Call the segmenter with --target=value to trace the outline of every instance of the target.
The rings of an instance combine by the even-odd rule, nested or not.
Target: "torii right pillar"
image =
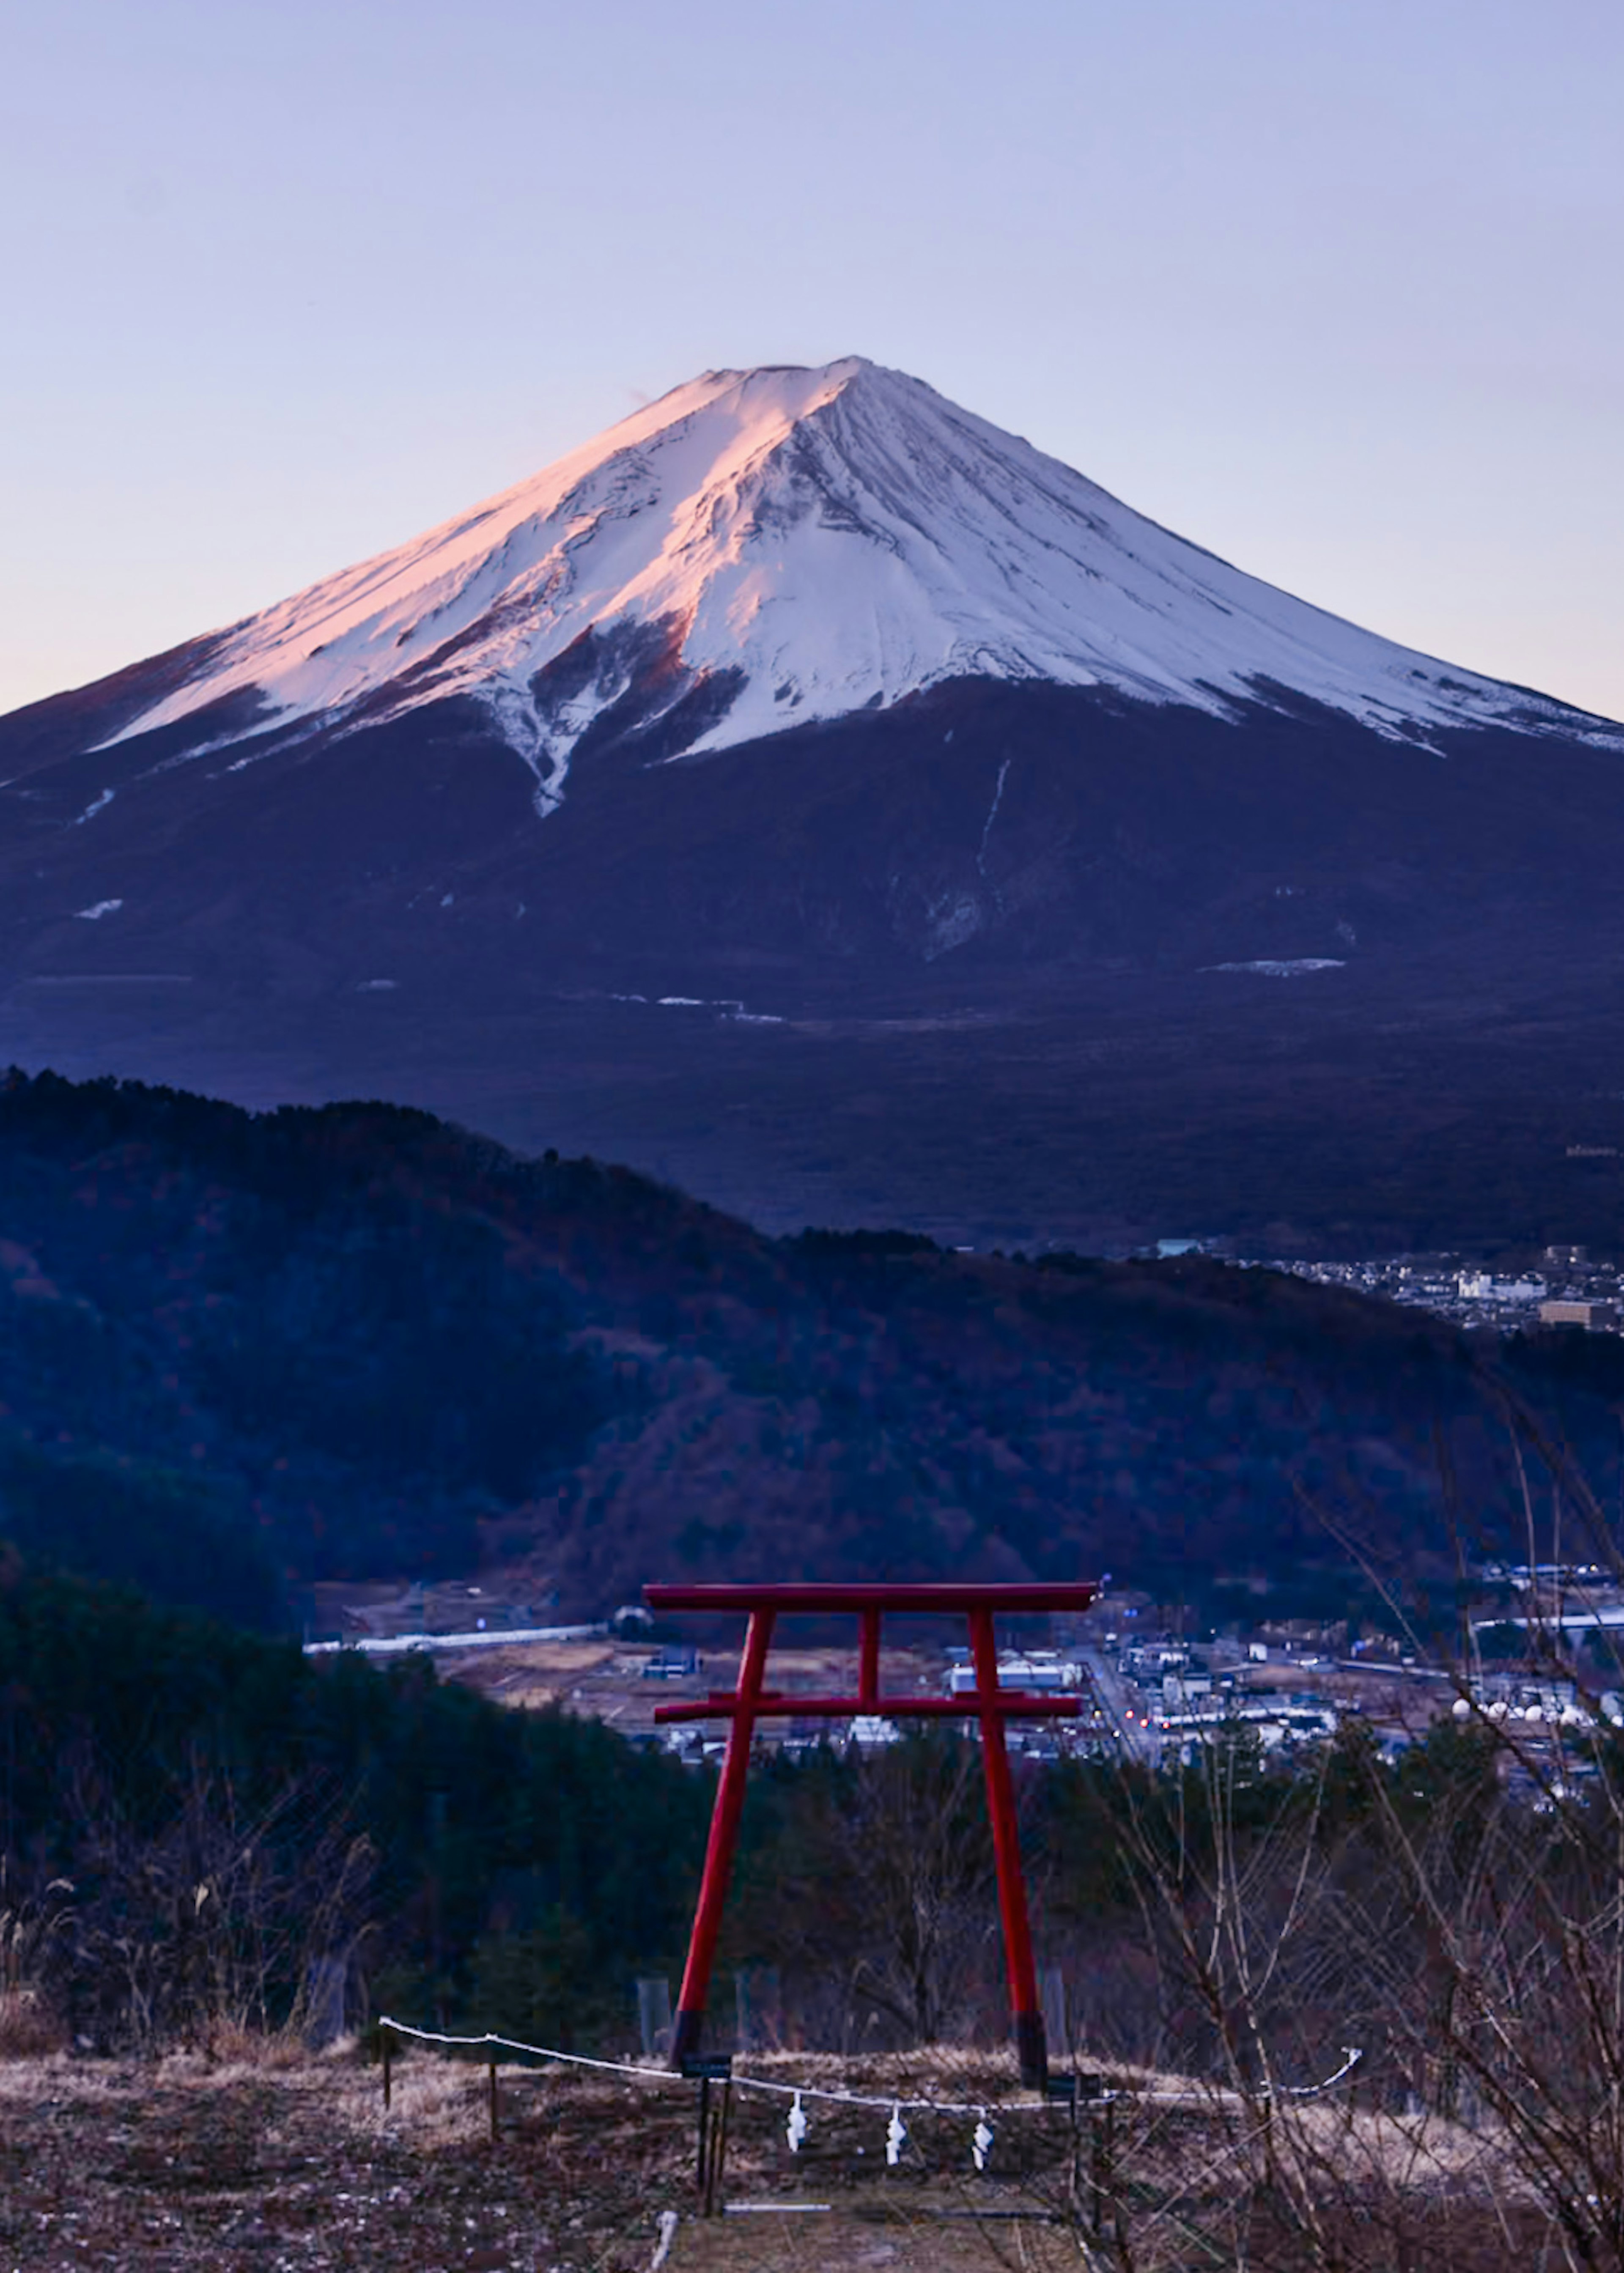
[[[1048,2074],[1046,2036],[1036,1980],[1004,1714],[997,1707],[999,1680],[992,1609],[972,1609],[968,1616],[990,1824],[993,1838],[1013,2032],[1022,2080],[1032,2089],[1044,2089]]]

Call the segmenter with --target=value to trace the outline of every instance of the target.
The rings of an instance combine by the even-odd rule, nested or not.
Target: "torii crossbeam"
[[[1075,1719],[1082,1709],[1082,1699],[999,1688],[994,1620],[999,1613],[1081,1612],[1099,1591],[1092,1582],[989,1586],[962,1583],[647,1586],[643,1595],[652,1611],[748,1612],[749,1621],[735,1690],[656,1709],[659,1723],[726,1718],[730,1727],[673,2033],[671,2064],[680,2069],[699,2049],[718,1931],[737,1839],[755,1725],[761,1718],[847,1718],[858,1715],[979,1721],[996,1859],[1013,2029],[1023,2082],[1041,2089],[1047,2082],[1047,2052],[1032,1949],[1004,1725],[1009,1719]],[[959,1696],[882,1695],[879,1689],[881,1621],[888,1611],[966,1617],[976,1685]],[[856,1697],[807,1697],[767,1690],[763,1679],[776,1619],[790,1613],[858,1616],[861,1669]]]

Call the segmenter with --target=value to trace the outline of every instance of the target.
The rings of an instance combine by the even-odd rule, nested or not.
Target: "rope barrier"
[[[478,2036],[459,2036],[425,2029],[380,2014],[377,2025],[405,2037],[454,2048],[478,2049],[494,2047],[602,2072],[618,2074],[649,2082],[680,2082],[684,2080],[669,2070],[603,2059],[553,2048],[537,2046],[490,2032]]]
[[[711,2119],[710,2072],[699,2077],[697,2179],[706,2217],[711,2215],[726,2157],[729,2112],[733,2088],[791,2099],[785,2128],[789,2152],[799,2157],[810,2128],[805,2101],[877,2111],[890,2109],[883,2138],[885,2164],[892,2169],[900,2163],[910,2141],[905,2113],[925,2112],[963,2120],[976,2118],[968,2151],[975,2172],[986,2172],[996,2137],[987,2104],[876,2095],[731,2072],[731,2063],[717,2062],[724,2086],[719,2118]],[[396,2037],[444,2048],[484,2052],[489,2066],[490,2124],[492,2142],[499,2136],[496,2052],[506,2052],[641,2082],[684,2083],[693,2079],[675,2071],[536,2045],[492,2031],[475,2036],[426,2029],[380,2015],[385,2110],[391,2105],[390,2038]],[[1104,2090],[1097,2089],[1086,2103],[1091,2118],[1104,2117],[1093,2126],[1096,2221],[1109,2170],[1115,2109],[1119,2098],[1140,2106],[1214,2108],[1214,2093]],[[1319,2083],[1255,2095],[1265,2102],[1315,2098],[1339,2084],[1363,2058],[1358,2049],[1344,2047],[1342,2067]],[[991,2111],[999,2116],[1051,2112],[1056,2098],[1048,2094],[1042,2100],[998,2102]],[[1080,2077],[1064,2079],[1075,2127],[1079,2104]],[[664,2264],[671,2237],[664,2232],[655,2265]],[[1232,2100],[1241,2096],[1218,2086],[1218,2097]]]
[[[670,2068],[614,2061],[533,2044],[491,2032],[477,2036],[460,2036],[421,2029],[381,2014],[377,2024],[407,2038],[453,2048],[480,2050],[493,2047],[647,2082],[681,2083],[688,2080]],[[796,2103],[808,2099],[894,2112],[928,2112],[957,2116],[981,2116],[986,2102],[964,2103],[865,2094],[735,2073],[730,2079],[736,2088],[789,2097]],[[1038,2113],[1049,2112],[1046,2101],[1005,2103],[999,2111],[1004,2113]]]
[[[1317,2097],[1332,2089],[1347,2076],[1359,2063],[1363,2057],[1362,2049],[1344,2046],[1342,2064],[1333,2074],[1315,2084],[1284,2087],[1277,2093],[1272,2089],[1260,2096],[1267,2097],[1310,2098]]]
[[[919,2112],[987,2119],[987,2102],[961,2103],[860,2093],[808,2083],[735,2074],[730,2078],[735,2088],[788,2097],[793,2102],[788,2125],[804,2138],[806,2118],[795,2124],[795,2112],[806,2099],[888,2112],[892,2117]],[[647,2082],[680,2083],[686,2081],[676,2070],[617,2061],[529,2044],[491,2032],[477,2036],[458,2036],[429,2030],[380,2014],[378,2025],[404,2037],[454,2048],[477,2049],[495,2048]],[[1314,2098],[1332,2089],[1349,2075],[1364,2057],[1361,2049],[1344,2047],[1342,2064],[1329,2076],[1315,2083],[1259,2093],[1258,2097]],[[1211,2094],[1117,2090],[1103,2091],[1087,2104],[1099,2106],[1126,2098],[1160,2106],[1207,2106]],[[996,2111],[1001,2115],[1050,2112],[1051,2102],[1034,2100],[1002,2102]]]

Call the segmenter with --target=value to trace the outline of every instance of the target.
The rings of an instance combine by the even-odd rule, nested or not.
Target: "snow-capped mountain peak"
[[[228,630],[185,685],[125,725],[118,739],[174,723],[229,694],[258,694],[267,726],[377,723],[448,695],[475,696],[534,770],[542,809],[555,804],[580,735],[658,662],[663,705],[706,689],[675,754],[695,755],[895,701],[949,679],[1042,679],[1219,713],[1287,691],[1345,712],[1385,735],[1447,725],[1574,726],[1574,712],[1388,642],[1252,578],[1142,517],[1079,474],[900,373],[851,356],[823,366],[710,371],[644,408],[538,475],[410,543],[336,575]]]

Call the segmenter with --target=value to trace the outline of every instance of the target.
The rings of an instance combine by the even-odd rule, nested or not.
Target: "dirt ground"
[[[65,2268],[116,2267],[123,2273],[320,2273],[366,2267],[414,2273],[462,2268],[490,2273],[642,2273],[656,2262],[681,2273],[959,2273],[1019,2263],[1035,2273],[1079,2262],[1075,2242],[1035,2214],[1030,2183],[1012,2166],[985,2179],[971,2172],[966,2119],[917,2116],[901,2168],[885,2169],[883,2112],[817,2110],[802,2154],[789,2155],[781,2100],[737,2096],[719,2216],[696,2215],[694,2087],[531,2070],[500,2070],[500,2136],[492,2142],[485,2068],[424,2056],[399,2062],[387,2114],[378,2070],[342,2052],[325,2059],[208,2064],[190,2057],[143,2066],[56,2058],[0,2063],[0,2273],[62,2273]]]
[[[1063,2108],[1016,2101],[1012,2060],[938,2046],[920,2055],[864,2062],[804,2053],[750,2056],[756,2074],[876,2094],[880,2106],[805,2102],[810,2127],[797,2155],[788,2150],[786,2098],[738,2088],[717,2215],[703,2217],[695,2183],[695,2089],[657,2070],[637,2078],[548,2067],[499,2070],[499,2136],[492,2140],[486,2069],[421,2052],[395,2065],[392,2107],[383,2108],[380,2072],[348,2049],[326,2058],[258,2056],[235,2064],[177,2058],[143,2065],[48,2058],[0,2061],[0,2273],[106,2268],[131,2273],[1048,2273],[1122,2260],[1093,2249],[1089,2138],[1114,2139],[1101,2209],[1131,2222],[1132,2262],[1147,2273],[1245,2266],[1293,2273],[1305,2262],[1298,2199],[1268,2174],[1252,2110],[1182,2078],[1116,2071],[1120,2089],[1102,2133]],[[1268,2132],[1289,2169],[1309,2173],[1328,2261],[1374,2273],[1399,2264],[1450,2273],[1515,2273],[1565,2258],[1558,2224],[1508,2169],[1503,2139],[1435,2119],[1356,2109],[1339,2093],[1286,2112]],[[901,2164],[886,2167],[886,2093],[952,2098],[953,2112],[911,2112]],[[972,2169],[973,2110],[984,2100],[996,2135],[986,2174]]]

